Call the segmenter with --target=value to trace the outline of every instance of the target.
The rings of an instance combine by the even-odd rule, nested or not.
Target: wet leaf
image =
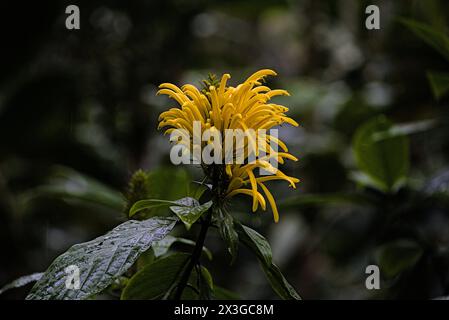
[[[0,294],[1,294],[8,290],[24,286],[30,283],[38,281],[43,275],[45,273],[35,273],[29,275],[23,276],[17,279],[6,285],[0,289]]]
[[[207,212],[212,205],[212,201],[207,202],[201,205],[199,203],[196,199],[188,197],[175,201],[179,205],[170,206],[170,210],[174,212],[179,219],[185,224],[187,230],[189,230],[194,223],[206,212]]]
[[[163,239],[172,229],[176,223],[176,219],[172,217],[159,217],[141,221],[130,220],[121,224],[105,235],[88,242],[74,245],[67,252],[56,258],[42,277],[35,285],[27,297],[28,300],[67,299],[87,299],[107,288],[113,281],[131,267],[140,255],[142,253],[150,248],[153,242]],[[71,274],[67,274],[65,270],[70,266],[78,267],[80,280],[80,289],[67,288],[66,282]]]

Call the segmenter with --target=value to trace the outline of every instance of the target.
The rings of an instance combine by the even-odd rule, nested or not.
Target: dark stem
[[[193,269],[198,263],[201,256],[207,232],[210,225],[212,214],[211,209],[209,209],[203,222],[201,228],[196,244],[188,264],[183,273],[178,284],[174,297],[175,300],[180,300],[183,292],[188,283],[191,273]]]
[[[197,240],[196,244],[189,261],[187,266],[184,270],[180,279],[178,283],[174,297],[175,300],[180,300],[183,292],[188,283],[191,274],[193,269],[199,262],[202,252],[206,236],[208,229],[211,225],[212,215],[214,208],[221,205],[220,195],[221,193],[220,178],[223,172],[224,172],[223,168],[213,164],[210,171],[208,176],[212,179],[212,198],[213,204],[211,208],[207,211],[202,222],[200,233]]]

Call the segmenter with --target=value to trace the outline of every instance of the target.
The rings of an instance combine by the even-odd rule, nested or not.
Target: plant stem
[[[207,232],[210,225],[212,214],[211,209],[209,209],[203,222],[201,228],[197,241],[188,264],[178,284],[174,297],[175,300],[180,300],[183,292],[186,287],[192,271],[195,266],[198,262],[201,256]]]

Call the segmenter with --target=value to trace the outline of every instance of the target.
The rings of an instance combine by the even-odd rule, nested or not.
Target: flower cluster
[[[201,91],[193,85],[187,84],[180,88],[170,83],[164,83],[160,85],[158,94],[165,94],[177,101],[180,107],[172,108],[159,116],[159,128],[166,128],[165,133],[171,133],[178,129],[186,130],[193,138],[194,128],[194,123],[200,123],[202,130],[219,131],[224,138],[225,130],[233,129],[250,130],[269,130],[276,126],[286,123],[297,126],[297,122],[285,115],[289,108],[269,102],[274,96],[289,95],[288,91],[279,89],[273,90],[263,84],[265,76],[275,76],[276,74],[273,70],[265,69],[254,73],[247,80],[235,87],[226,85],[231,76],[225,73],[217,85],[210,85],[205,91]],[[274,159],[282,164],[286,158],[297,162],[297,158],[290,154],[286,145],[274,135],[265,133],[263,137],[250,135],[244,145],[246,162],[242,163],[231,163],[225,162],[224,169],[227,178],[224,195],[227,199],[238,194],[250,195],[253,199],[252,210],[256,211],[259,206],[266,211],[266,198],[272,209],[275,222],[279,221],[279,215],[275,200],[265,183],[272,180],[286,180],[293,189],[300,179],[288,176],[271,164],[270,160]],[[253,150],[257,156],[262,150],[265,154],[253,161],[250,160],[251,152],[247,150]],[[272,174],[256,177],[255,169],[262,169]],[[204,145],[214,141],[204,141]],[[271,148],[274,143],[276,148]]]

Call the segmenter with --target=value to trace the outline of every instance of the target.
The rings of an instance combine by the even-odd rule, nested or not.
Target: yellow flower
[[[260,82],[267,76],[275,76],[276,74],[273,70],[265,69],[254,73],[244,82],[235,87],[226,85],[231,76],[224,73],[219,84],[209,86],[208,90],[202,92],[189,83],[180,88],[170,83],[164,83],[159,86],[158,94],[165,94],[177,101],[180,107],[174,108],[162,113],[159,118],[159,128],[168,127],[164,133],[170,133],[177,129],[186,129],[192,138],[194,133],[193,121],[200,121],[202,130],[210,129],[219,131],[224,139],[226,129],[256,130],[263,129],[268,130],[284,123],[288,123],[294,126],[298,126],[297,122],[285,115],[289,108],[268,101],[275,96],[290,95],[286,90],[272,90]],[[238,194],[250,195],[253,199],[252,210],[257,211],[259,204],[262,209],[266,210],[266,197],[272,209],[275,223],[279,220],[279,215],[275,200],[265,183],[272,180],[286,180],[293,189],[300,180],[286,175],[272,165],[269,161],[275,158],[281,165],[286,158],[297,162],[296,157],[288,153],[287,146],[279,139],[270,133],[262,136],[257,134],[253,136],[249,135],[244,144],[245,163],[222,164],[227,175],[224,197],[229,198]],[[253,161],[249,161],[250,150],[254,151],[255,155],[259,155],[260,150],[266,154]],[[273,174],[256,177],[254,172],[257,168],[265,170]],[[274,143],[283,152],[277,152],[270,146]],[[201,141],[202,146],[207,145],[211,141]],[[236,150],[231,157],[237,157]],[[223,151],[222,158],[226,156]]]

